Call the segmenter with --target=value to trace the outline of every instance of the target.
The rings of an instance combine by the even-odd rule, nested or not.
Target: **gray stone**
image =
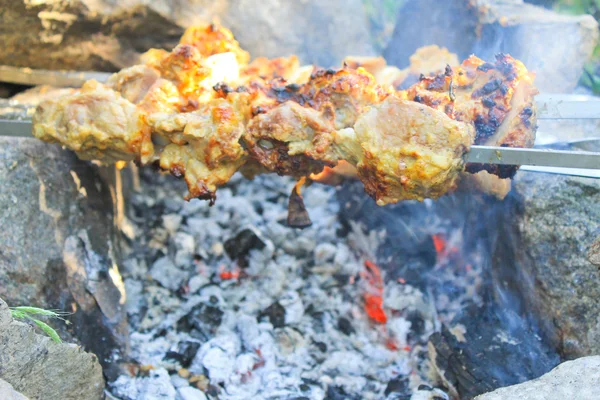
[[[83,351],[81,347],[70,344],[57,343],[48,337],[37,334],[32,326],[21,322],[12,320],[7,304],[0,299],[0,367],[0,378],[12,385],[14,389],[33,399],[62,399],[69,400],[90,399],[103,399],[104,383],[102,369],[95,355]]]
[[[126,319],[120,301],[123,289],[117,270],[119,243],[119,236],[114,217],[112,195],[98,168],[77,159],[74,154],[36,140],[0,137],[0,210],[0,244],[0,296],[12,306],[29,305],[71,312],[75,303],[77,312],[66,317],[74,324],[68,332],[64,323],[58,321],[56,327],[64,339],[72,340],[71,331],[87,349],[98,355],[103,363],[111,357],[113,349],[127,351]]]
[[[589,251],[588,252],[588,260],[593,264],[599,267],[600,267],[600,237],[598,237],[595,241],[590,247]]]
[[[571,358],[600,353],[600,269],[587,258],[593,243],[600,235],[600,180],[526,172],[519,172],[514,182],[514,188],[508,199],[517,205],[505,210],[502,217],[507,223],[507,230],[500,233],[494,256],[495,271],[504,275],[499,281],[512,281],[522,295],[524,305],[538,315],[543,333],[561,352],[564,357]]]
[[[23,395],[15,390],[9,383],[1,379],[0,380],[0,399],[7,400],[28,400],[28,398]]]
[[[173,48],[186,26],[203,22],[212,22],[215,18],[231,28],[243,47],[254,57],[264,56],[275,57],[297,54],[304,63],[315,63],[325,66],[338,65],[347,54],[374,55],[370,38],[367,18],[360,0],[337,0],[325,2],[314,0],[282,2],[275,0],[264,0],[259,4],[249,0],[177,0],[160,0],[150,2],[146,0],[130,0],[117,2],[110,0],[79,0],[66,2],[59,0],[40,0],[33,2],[25,0],[0,0],[0,40],[3,44],[3,50],[0,54],[0,64],[52,69],[112,70],[135,63],[140,53],[150,48]]]
[[[303,63],[317,64],[325,67],[339,66],[343,58],[349,55],[375,55],[369,32],[367,17],[360,0],[336,0],[324,1],[312,0],[283,2],[276,0],[261,1],[260,6],[253,0],[231,0],[227,12],[222,15],[222,22],[231,28],[241,44],[253,56],[275,57],[296,54]]]
[[[498,389],[492,392],[478,396],[474,400],[504,400],[508,399],[531,400],[549,400],[554,399],[587,400],[597,398],[600,387],[600,355],[580,358],[576,360],[564,362],[546,374],[537,379],[516,385]]]
[[[408,1],[400,11],[392,39],[384,53],[389,62],[401,66],[406,66],[410,55],[421,46],[435,44],[446,47],[463,58],[473,53],[484,59],[489,59],[499,52],[508,53],[524,62],[528,69],[537,73],[536,86],[545,92],[566,92],[574,89],[582,73],[583,65],[590,56],[598,39],[598,24],[590,15],[576,16],[562,15],[552,11],[525,3],[521,0],[452,0],[441,2],[434,0]]]

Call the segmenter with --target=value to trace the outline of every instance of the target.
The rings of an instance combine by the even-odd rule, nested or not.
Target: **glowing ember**
[[[364,264],[366,269],[361,273],[361,277],[368,283],[363,297],[364,301],[364,308],[370,319],[378,323],[383,324],[387,322],[387,317],[383,308],[383,291],[384,285],[380,270],[373,262],[366,260]]]
[[[432,235],[432,238],[437,255],[440,256],[444,254],[446,249],[447,243],[443,236],[440,234],[436,234]]]

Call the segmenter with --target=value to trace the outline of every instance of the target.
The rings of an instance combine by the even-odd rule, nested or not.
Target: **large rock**
[[[25,396],[18,392],[7,382],[1,379],[0,380],[0,399],[7,400],[28,400]]]
[[[98,168],[77,159],[72,153],[33,139],[8,138],[0,136],[0,227],[0,294],[11,306],[30,305],[72,312],[68,317],[72,326],[58,325],[61,334],[67,338],[76,337],[86,348],[98,355],[103,363],[109,361],[113,355],[113,350],[126,352],[127,346],[127,326],[123,309],[124,295],[118,271],[118,258],[119,238],[113,211],[113,193],[100,177]],[[106,369],[107,374],[111,376],[111,369]]]
[[[84,352],[80,347],[74,345],[57,343],[48,337],[36,334],[32,326],[24,323],[12,320],[7,304],[0,298],[0,379],[6,381],[16,390],[33,399],[52,399],[76,400],[85,399],[94,400],[103,398],[104,384],[101,367],[95,355]],[[3,390],[0,386],[0,395]]]
[[[503,214],[506,224],[498,225],[500,231],[494,257],[494,270],[506,287],[516,287],[521,294],[523,307],[538,315],[542,331],[559,350],[564,357],[570,358],[600,353],[600,269],[589,260],[593,245],[600,236],[600,180],[589,178],[580,178],[528,172],[519,172],[514,182],[514,189],[510,196]]]
[[[576,85],[582,73],[583,65],[592,53],[598,38],[598,24],[590,15],[576,16],[562,15],[540,7],[524,3],[523,0],[451,0],[443,2],[435,0],[408,1],[400,11],[393,36],[384,55],[389,62],[401,66],[407,65],[409,56],[419,47],[431,44],[437,44],[449,48],[463,59],[473,52],[483,59],[490,59],[498,52],[508,53],[524,62],[529,69],[537,73],[536,85],[544,92],[564,92],[572,90]]]
[[[504,400],[508,399],[531,400],[549,400],[554,399],[587,400],[598,398],[598,393],[600,389],[600,356],[592,356],[562,363],[551,371],[537,379],[516,385],[498,389],[492,392],[478,396],[475,400]]]
[[[347,54],[370,55],[374,53],[370,38],[367,19],[360,0],[338,0],[325,2],[314,0],[283,2],[276,0],[265,0],[258,4],[250,0],[184,1],[157,0],[152,2],[145,0],[130,0],[118,2],[106,0],[79,0],[66,2],[61,0],[0,0],[0,41],[4,44],[0,56],[0,64],[52,69],[114,70],[135,63],[139,53],[153,47],[170,49],[176,44],[185,27],[197,23],[219,20],[233,31],[243,47],[255,57],[262,56],[274,57],[297,54],[304,63],[316,63],[324,66],[337,65]]]

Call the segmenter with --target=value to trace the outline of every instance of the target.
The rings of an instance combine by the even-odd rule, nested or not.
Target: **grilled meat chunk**
[[[469,148],[475,135],[472,125],[451,119],[441,112],[418,103],[406,101],[394,96],[390,96],[380,104],[373,107],[359,117],[353,129],[345,129],[338,132],[337,142],[340,149],[341,157],[357,167],[358,176],[365,186],[365,190],[380,205],[411,199],[437,198],[454,189],[464,163],[462,156]]]
[[[46,100],[38,106],[33,117],[33,133],[35,137],[48,142],[64,145],[75,152],[83,160],[100,160],[107,163],[111,163],[122,160],[128,161],[138,159],[153,152],[153,146],[150,137],[150,130],[145,123],[145,113],[114,91],[95,81],[88,81],[78,92],[54,99]]]
[[[168,114],[156,113],[148,117],[148,123],[153,134],[153,141],[164,144],[156,149],[160,167],[176,176],[184,178],[188,186],[189,194],[187,198],[198,198],[214,200],[217,187],[225,184],[238,169],[245,163],[247,154],[240,142],[246,123],[247,94],[231,94],[225,99],[214,99],[192,112],[180,114]]]
[[[244,142],[253,158],[257,161],[268,171],[298,177],[320,172],[325,165],[333,166],[337,164],[338,158],[333,145],[335,130],[333,124],[318,111],[310,108],[305,108],[292,101],[288,101],[264,114],[260,114],[251,120],[244,136]]]
[[[537,91],[533,85],[533,75],[529,73],[521,62],[507,55],[497,55],[495,63],[487,63],[472,55],[457,68],[448,67],[444,73],[431,77],[424,77],[405,92],[406,99],[424,104],[444,112],[450,117],[457,120],[472,122],[476,129],[475,144],[502,145],[529,147],[534,143],[535,133],[532,128],[535,124],[535,113],[533,98]],[[513,128],[520,129],[512,136]],[[523,129],[518,125],[523,125]]]
[[[449,65],[453,67],[460,65],[456,54],[450,52],[445,48],[434,45],[422,47],[416,50],[409,60],[410,62],[408,68],[400,69],[394,66],[388,66],[383,57],[346,57],[343,62],[344,65],[354,69],[363,68],[374,76],[378,84],[385,88],[392,86],[397,89],[406,88],[417,82],[421,75],[426,76],[434,75],[444,71],[445,67]]]

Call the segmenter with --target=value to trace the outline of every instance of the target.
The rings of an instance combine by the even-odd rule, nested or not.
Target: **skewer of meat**
[[[374,76],[361,67],[346,66],[337,70],[300,67],[297,58],[258,59],[248,65],[249,56],[239,46],[229,31],[214,25],[189,28],[174,51],[151,50],[142,57],[143,63],[118,72],[104,85],[91,81],[74,93],[41,103],[34,116],[34,135],[42,140],[59,143],[73,150],[82,158],[108,162],[133,160],[143,164],[157,163],[161,168],[185,179],[189,189],[188,198],[198,197],[214,201],[217,188],[227,182],[238,169],[248,177],[263,172],[273,172],[298,178],[318,173],[343,161],[354,166],[367,192],[381,205],[408,199],[436,198],[454,189],[464,168],[463,155],[473,143],[515,146],[532,146],[535,129],[534,87],[531,76],[520,61],[501,55],[492,65],[472,56],[459,67],[447,67],[442,74],[425,77],[405,91],[379,85]],[[506,177],[515,171],[489,168],[490,172]]]

